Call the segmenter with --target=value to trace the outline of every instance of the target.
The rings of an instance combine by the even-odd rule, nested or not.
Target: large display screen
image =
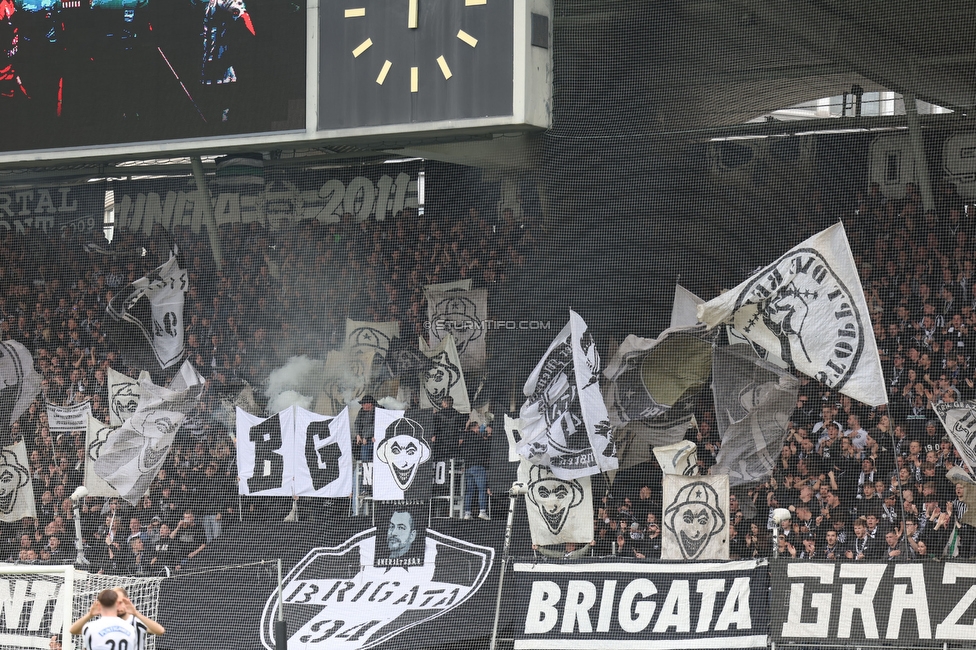
[[[0,0],[0,152],[132,143],[297,130],[305,129],[306,55],[306,0],[15,0]]]

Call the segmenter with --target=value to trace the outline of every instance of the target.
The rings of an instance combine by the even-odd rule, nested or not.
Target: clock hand
[[[419,0],[409,0],[408,15],[408,28],[417,30],[419,21]]]

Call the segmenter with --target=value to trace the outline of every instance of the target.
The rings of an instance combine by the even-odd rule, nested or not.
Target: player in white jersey
[[[83,626],[82,633],[84,650],[136,650],[136,632],[132,625],[119,618],[118,613],[119,595],[114,590],[106,589],[99,593],[96,603],[91,608],[98,607],[101,617],[96,620],[91,620]]]
[[[131,624],[136,629],[137,644],[133,650],[146,650],[147,639],[147,635],[150,634],[159,636],[164,634],[165,630],[162,625],[139,612],[129,598],[126,590],[122,587],[115,587],[114,589],[120,597],[118,611],[121,618]]]

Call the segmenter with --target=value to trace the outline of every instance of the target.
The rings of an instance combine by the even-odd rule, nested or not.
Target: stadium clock
[[[513,114],[513,38],[515,3],[522,0],[329,0],[320,5],[321,36],[319,129],[323,130],[496,117]]]

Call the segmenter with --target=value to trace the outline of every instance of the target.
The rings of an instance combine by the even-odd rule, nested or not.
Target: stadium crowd
[[[976,285],[973,246],[976,218],[950,182],[939,190],[936,209],[924,211],[918,187],[909,183],[903,199],[887,200],[874,182],[841,212],[832,211],[820,191],[813,191],[794,224],[793,246],[840,219],[845,223],[869,308],[889,394],[889,405],[871,409],[804,376],[787,438],[768,482],[731,495],[729,537],[732,558],[772,556],[773,509],[787,507],[793,516],[778,538],[779,555],[804,559],[884,560],[951,557],[976,558],[976,487],[948,473],[962,462],[934,412],[935,404],[976,398]],[[633,486],[597,505],[593,554],[654,558],[661,556],[661,475],[654,470]],[[698,446],[699,469],[706,473],[721,446],[707,394],[696,414],[701,429],[688,435]]]
[[[953,556],[972,558],[976,552],[976,508],[969,508],[976,487],[953,483],[949,471],[961,461],[933,413],[935,403],[976,397],[976,283],[972,245],[974,218],[948,184],[935,211],[923,212],[918,191],[910,185],[903,200],[887,201],[873,185],[842,215],[831,214],[814,192],[796,223],[797,242],[841,216],[845,220],[868,301],[890,397],[888,407],[869,408],[804,377],[787,439],[768,482],[732,494],[729,536],[732,557],[745,558],[771,555],[771,510],[788,507],[793,516],[779,542],[779,553],[806,559],[880,560]],[[508,212],[494,224],[473,209],[461,219],[432,218],[408,210],[392,221],[326,224],[308,220],[275,232],[256,224],[226,226],[220,233],[223,263],[217,270],[205,233],[172,232],[191,282],[185,308],[187,356],[208,381],[199,410],[181,430],[165,465],[146,496],[134,507],[118,499],[84,498],[80,510],[87,557],[99,571],[140,575],[190,567],[238,508],[232,424],[219,417],[221,398],[234,393],[246,382],[256,386],[290,357],[304,353],[316,359],[344,344],[345,320],[400,321],[402,338],[423,334],[425,284],[471,278],[477,287],[514,282],[542,236],[532,224],[517,223]],[[116,232],[109,254],[87,252],[79,237],[7,232],[0,242],[0,338],[18,340],[31,350],[42,378],[41,393],[9,433],[27,444],[38,512],[38,519],[0,525],[0,558],[23,563],[64,563],[73,560],[73,516],[69,494],[83,481],[85,432],[50,432],[44,403],[68,405],[90,400],[95,418],[108,422],[107,368],[135,376],[118,346],[104,334],[105,304],[161,260],[161,244],[133,233]],[[661,556],[661,470],[651,461],[634,480],[617,482],[595,504],[594,542],[590,548],[567,548],[566,553],[652,558]],[[687,436],[698,445],[700,470],[709,471],[721,444],[708,396],[703,393],[697,414],[698,428]],[[450,455],[442,440],[464,437],[467,419],[441,417],[441,455]],[[487,468],[489,455],[481,447],[477,461]]]
[[[164,467],[146,496],[134,507],[121,500],[86,497],[79,506],[86,557],[99,571],[140,575],[185,569],[222,530],[221,521],[238,509],[233,418],[220,418],[221,398],[238,393],[246,381],[256,387],[295,354],[319,358],[344,344],[345,320],[399,321],[405,340],[422,333],[426,312],[422,286],[470,277],[475,287],[509,283],[520,271],[540,236],[535,223],[516,222],[508,209],[494,223],[473,208],[458,218],[431,218],[409,208],[392,220],[355,222],[350,214],[336,225],[307,220],[273,232],[256,223],[221,228],[222,268],[215,264],[207,235],[180,228],[171,233],[190,281],[184,309],[186,355],[207,380],[203,399],[181,428]],[[111,299],[168,257],[169,242],[117,230],[108,251],[92,252],[82,246],[92,237],[6,231],[0,240],[0,338],[22,342],[32,353],[42,380],[40,393],[1,444],[24,440],[28,452],[38,517],[0,525],[0,561],[61,564],[75,559],[71,492],[84,481],[85,431],[51,432],[45,403],[66,406],[89,401],[96,420],[109,423],[108,367],[135,378],[139,370],[128,365],[119,344],[106,335],[105,308]],[[157,383],[167,379],[154,373]]]

